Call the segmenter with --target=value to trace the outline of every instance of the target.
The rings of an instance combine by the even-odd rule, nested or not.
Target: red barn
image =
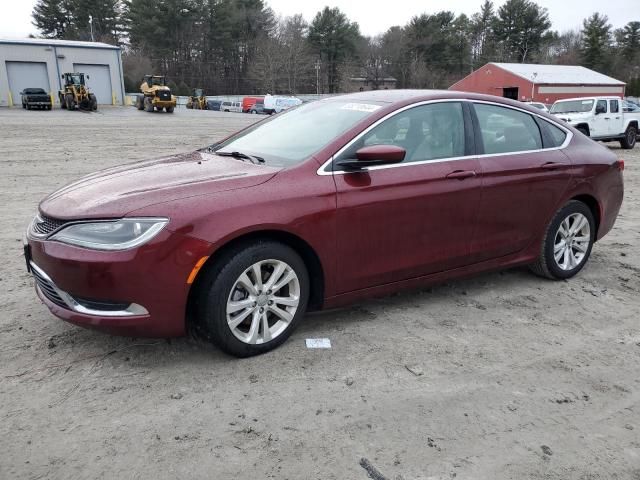
[[[548,104],[560,99],[577,97],[606,95],[624,97],[625,83],[581,66],[551,65],[507,63],[488,63],[451,86],[450,90],[464,91],[494,95],[522,101],[534,101]]]

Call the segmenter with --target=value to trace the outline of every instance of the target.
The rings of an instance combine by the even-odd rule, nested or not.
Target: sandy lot
[[[54,318],[38,300],[21,256],[21,234],[43,196],[78,176],[108,166],[203,146],[256,119],[247,115],[184,111],[153,115],[130,108],[106,108],[97,113],[46,112],[0,109],[0,198],[2,225],[0,240],[0,479],[172,479],[176,478],[245,479],[379,479],[640,479],[640,146],[630,152],[611,146],[626,162],[626,199],[615,229],[595,246],[590,262],[578,277],[567,282],[546,281],[519,269],[486,275],[417,292],[368,301],[350,308],[310,315],[282,348],[258,358],[236,360],[188,339],[164,341],[112,337],[70,326]],[[330,337],[332,350],[306,350],[304,338]]]

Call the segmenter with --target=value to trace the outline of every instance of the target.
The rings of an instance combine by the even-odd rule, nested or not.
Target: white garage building
[[[124,105],[124,87],[122,71],[121,51],[119,47],[103,43],[40,39],[22,39],[18,40],[0,39],[0,106],[20,105],[20,92],[26,87],[40,87],[52,95],[56,104],[59,105],[57,93],[62,87],[61,74],[68,72],[82,72],[88,75],[87,85],[96,96],[99,104],[107,104]]]

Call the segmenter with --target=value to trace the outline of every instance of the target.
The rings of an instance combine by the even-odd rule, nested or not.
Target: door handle
[[[453,179],[463,180],[467,178],[473,177],[477,176],[475,171],[461,170],[457,170],[453,172],[452,172],[447,175],[446,174],[446,178]]]
[[[610,120],[610,117],[604,117],[605,120]]]
[[[555,162],[549,162],[542,165],[541,164],[541,168],[548,170],[551,170],[561,168],[565,165],[564,164]]]

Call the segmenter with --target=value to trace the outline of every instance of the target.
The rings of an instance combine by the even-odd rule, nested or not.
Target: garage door
[[[110,70],[108,65],[84,64],[74,64],[74,71],[77,72],[85,73],[85,80],[88,87],[95,95],[99,104],[112,104],[112,92]],[[87,74],[90,79],[86,79]]]
[[[14,105],[20,104],[21,100],[20,92],[25,88],[43,88],[46,92],[50,92],[49,80],[46,63],[42,62],[21,62],[7,61],[6,63],[9,86],[11,92]]]

